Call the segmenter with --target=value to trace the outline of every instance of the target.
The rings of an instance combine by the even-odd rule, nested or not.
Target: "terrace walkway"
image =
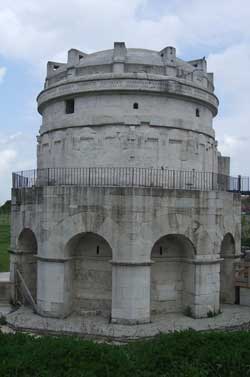
[[[233,330],[239,328],[249,329],[250,311],[250,307],[237,305],[223,305],[221,314],[211,318],[195,319],[188,317],[181,313],[171,313],[163,315],[152,316],[152,323],[136,325],[123,325],[110,323],[108,318],[97,316],[80,316],[73,314],[65,319],[49,318],[45,318],[33,313],[32,309],[27,307],[22,307],[16,311],[7,315],[7,322],[10,327],[15,330],[27,331],[33,333],[45,334],[76,335],[87,338],[102,339],[124,342],[137,339],[153,337],[158,334],[191,329],[198,331],[203,331],[215,329],[222,329]]]
[[[46,186],[75,185],[95,187],[144,187],[168,189],[185,190],[212,191],[210,190],[236,192],[246,195],[250,195],[250,181],[249,177],[241,177],[243,176],[234,177],[208,172],[170,170],[162,168],[158,169],[127,167],[90,167],[86,168],[51,168],[25,171],[13,173],[13,187],[15,189]]]

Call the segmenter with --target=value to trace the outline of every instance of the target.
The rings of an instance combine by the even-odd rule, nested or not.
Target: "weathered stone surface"
[[[42,189],[43,200],[34,200],[34,204],[27,208],[25,204],[13,206],[15,217],[13,232],[17,237],[25,227],[31,229],[38,241],[38,262],[37,301],[40,314],[63,317],[74,311],[79,313],[91,310],[106,315],[112,311],[112,318],[116,321],[144,322],[149,320],[150,312],[159,313],[182,311],[189,307],[197,317],[206,317],[209,310],[218,311],[220,306],[220,265],[224,266],[225,274],[223,278],[227,284],[224,288],[228,293],[224,301],[234,303],[233,281],[228,278],[233,276],[233,263],[240,249],[240,240],[237,230],[237,218],[231,211],[227,211],[228,206],[207,208],[214,192],[198,192],[182,191],[182,195],[173,190],[120,188],[118,192],[112,188],[72,187],[46,187]],[[176,209],[186,205],[186,195],[188,200],[203,204],[202,206],[190,208],[188,212],[183,211],[180,217],[172,216]],[[231,234],[236,244],[230,243],[226,250],[231,258],[221,254],[222,241],[225,234]],[[231,203],[232,193],[218,192],[217,197],[225,202]],[[25,259],[17,253],[11,256],[25,264]],[[41,189],[32,188],[34,197],[41,196]],[[222,222],[216,225],[216,218],[219,212],[222,217]],[[240,196],[234,196],[234,200],[240,206]],[[22,214],[25,209],[27,215],[24,221]],[[31,280],[32,275],[25,276]],[[14,242],[12,249],[16,247]]]
[[[65,319],[46,318],[36,315],[28,308],[22,308],[17,311],[7,315],[8,329],[23,330],[33,333],[48,334],[54,334],[58,333],[70,335],[75,335],[100,340],[126,342],[142,338],[149,338],[161,333],[165,333],[190,329],[198,331],[215,330],[223,330],[230,331],[243,329],[249,331],[250,326],[249,322],[250,314],[250,308],[245,306],[231,305],[222,305],[222,313],[217,316],[212,318],[194,319],[186,316],[180,313],[172,313],[161,315],[156,315],[152,317],[152,323],[135,325],[126,325],[110,323],[103,317],[97,316],[93,317],[89,316],[85,317],[72,315]]]
[[[38,170],[38,178],[35,187],[12,189],[11,280],[20,288],[18,294],[12,289],[12,300],[26,304],[27,298],[15,272],[17,268],[22,273],[28,288],[36,301],[38,314],[45,317],[65,318],[70,315],[101,315],[111,322],[129,325],[149,322],[152,317],[172,312],[186,312],[197,318],[207,316],[208,312],[219,312],[221,301],[234,304],[233,265],[240,252],[240,196],[226,191],[208,191],[205,172],[229,175],[229,159],[219,154],[212,124],[217,111],[218,101],[214,93],[212,74],[207,73],[205,59],[187,62],[177,59],[174,47],[167,47],[160,52],[126,48],[125,43],[115,43],[114,49],[89,55],[77,50],[70,50],[68,62],[64,64],[49,61],[45,87],[38,97],[38,108],[43,118],[38,141]],[[189,171],[184,185],[177,191],[175,184],[179,176],[172,173],[170,186],[154,187],[132,187],[133,174],[119,180],[120,187],[105,187],[96,178],[87,185],[77,180],[78,170],[68,171],[58,169],[58,168],[113,167],[156,168],[162,171]],[[193,174],[201,171],[199,190],[193,190]],[[47,169],[54,169],[58,177],[48,180]],[[101,182],[115,172],[101,170]],[[153,173],[147,181],[158,182],[158,173]],[[69,181],[70,174],[74,174],[74,185]]]

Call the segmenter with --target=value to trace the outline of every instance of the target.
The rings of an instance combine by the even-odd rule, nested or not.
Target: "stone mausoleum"
[[[65,318],[74,313],[81,316],[104,316],[114,323],[135,324],[153,321],[155,315],[173,312],[182,312],[199,318],[219,312],[221,303],[235,303],[237,296],[234,285],[234,265],[240,253],[240,194],[232,192],[229,174],[230,160],[218,152],[212,120],[217,115],[218,100],[214,93],[213,74],[208,72],[205,58],[189,61],[179,60],[174,47],[167,47],[159,51],[129,48],[122,42],[115,42],[113,49],[88,54],[71,48],[67,63],[49,62],[44,88],[38,96],[38,110],[42,117],[42,123],[37,140],[37,170],[13,174],[11,258],[12,301],[27,305],[32,304],[38,314],[45,317]]]

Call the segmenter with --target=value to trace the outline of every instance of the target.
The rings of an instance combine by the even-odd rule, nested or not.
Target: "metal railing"
[[[168,189],[196,190],[203,191],[208,191],[213,190],[241,192],[243,188],[246,192],[250,190],[250,185],[249,178],[240,177],[233,177],[209,172],[187,171],[181,171],[164,169],[138,168],[130,167],[126,168],[118,167],[92,167],[88,168],[51,168],[25,171],[13,173],[13,188],[27,188],[35,186],[45,186],[74,185],[87,186],[112,187],[148,187]]]

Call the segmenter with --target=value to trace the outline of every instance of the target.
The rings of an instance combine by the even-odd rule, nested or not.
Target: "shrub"
[[[197,332],[190,330],[183,332],[177,332],[165,335],[160,335],[150,341],[140,341],[120,346],[96,343],[72,337],[34,337],[22,334],[0,334],[0,376],[7,377],[17,376],[22,377],[96,377],[153,377],[157,376],[176,377],[225,377],[250,376],[250,333],[246,332]]]

